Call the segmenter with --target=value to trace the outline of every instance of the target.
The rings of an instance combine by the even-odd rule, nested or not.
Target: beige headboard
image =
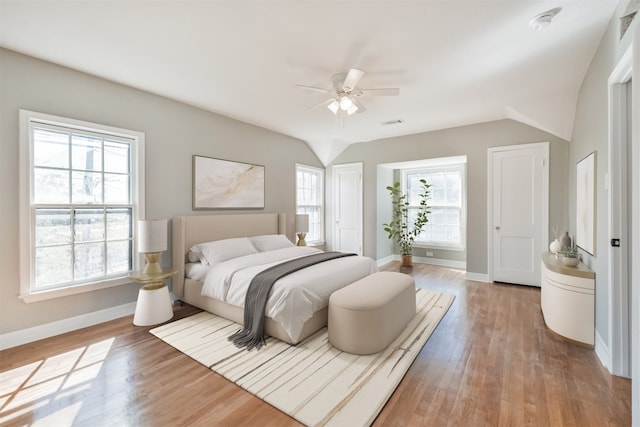
[[[286,234],[286,214],[270,213],[256,214],[206,215],[182,216],[174,217],[172,221],[172,266],[177,272],[173,279],[173,292],[177,297],[182,297],[183,293],[186,257],[189,250],[194,244],[198,243],[237,237],[247,237],[271,234]]]

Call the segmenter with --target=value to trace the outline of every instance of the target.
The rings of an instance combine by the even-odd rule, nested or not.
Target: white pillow
[[[209,267],[199,262],[194,263],[189,263],[185,264],[185,277],[195,280],[200,281],[204,281],[206,277]]]
[[[294,246],[294,244],[284,235],[264,235],[260,236],[255,236],[249,238],[251,242],[259,252],[263,252],[286,248]]]
[[[188,262],[191,263],[199,263],[200,261],[200,254],[199,249],[194,249],[198,245],[195,245],[189,250],[187,254]]]
[[[194,245],[190,250],[188,256],[190,260],[196,257],[203,264],[210,266],[214,264],[238,257],[258,253],[247,237],[241,238],[234,238],[202,243]]]

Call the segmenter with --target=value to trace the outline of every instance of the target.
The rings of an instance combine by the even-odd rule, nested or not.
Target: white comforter
[[[266,309],[266,316],[278,321],[293,340],[297,340],[304,324],[315,312],[326,307],[331,293],[351,283],[376,271],[375,263],[370,257],[350,256],[323,262],[293,273],[277,281],[273,286]],[[296,247],[288,248],[254,254],[232,259],[212,266],[207,273],[202,290],[202,295],[221,300],[238,307],[244,307],[245,295],[252,278],[263,270],[286,260],[316,253],[321,251],[311,247]]]

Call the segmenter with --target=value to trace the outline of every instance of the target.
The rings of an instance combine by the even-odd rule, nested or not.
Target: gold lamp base
[[[146,260],[146,264],[143,271],[143,275],[153,275],[158,274],[162,272],[162,268],[159,263],[159,259],[162,252],[155,252],[153,253],[144,253],[145,258]]]
[[[306,246],[306,240],[305,242],[306,233],[298,233],[297,236],[298,237],[297,246]]]

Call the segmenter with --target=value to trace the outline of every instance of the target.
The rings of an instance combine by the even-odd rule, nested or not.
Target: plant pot
[[[412,267],[412,255],[401,255],[401,266],[406,267]]]
[[[576,267],[580,263],[580,259],[578,258],[563,257],[561,258],[561,262],[566,266]]]

